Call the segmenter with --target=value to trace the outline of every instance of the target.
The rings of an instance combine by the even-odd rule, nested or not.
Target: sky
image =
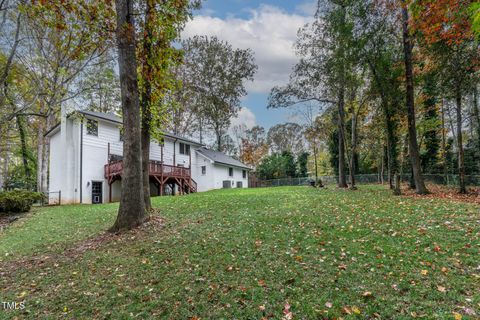
[[[249,48],[253,50],[258,68],[254,81],[246,83],[248,94],[242,101],[242,108],[237,119],[232,120],[232,125],[245,124],[248,128],[259,124],[267,129],[276,124],[295,120],[294,111],[286,109],[266,109],[269,93],[272,87],[286,84],[292,68],[298,60],[293,49],[298,29],[313,19],[317,0],[270,0],[266,1],[252,0],[204,0],[201,10],[196,12],[193,20],[188,23],[182,35],[183,39],[197,35],[217,36],[221,40],[228,41],[233,47],[243,49]]]

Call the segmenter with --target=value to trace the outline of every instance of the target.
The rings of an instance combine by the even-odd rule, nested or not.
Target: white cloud
[[[307,16],[300,14],[290,14],[274,6],[263,5],[256,9],[250,11],[250,17],[246,19],[227,17],[223,19],[203,14],[195,17],[187,25],[182,35],[183,39],[197,35],[217,36],[221,40],[227,41],[237,48],[245,49],[250,48],[254,51],[256,62],[259,67],[254,82],[247,85],[248,92],[268,93],[273,86],[286,84],[292,68],[298,60],[294,52],[293,46],[296,39],[298,29],[311,20],[311,15]],[[298,7],[297,12],[305,12],[309,7]]]
[[[246,107],[242,107],[242,108],[239,112],[236,118],[233,118],[231,122],[231,128],[238,125],[244,125],[247,127],[246,128],[250,129],[256,125],[257,125],[257,120],[255,115],[250,109]]]
[[[296,11],[304,15],[310,16],[314,16],[317,11],[318,4],[318,0],[312,0],[300,4],[296,6]]]

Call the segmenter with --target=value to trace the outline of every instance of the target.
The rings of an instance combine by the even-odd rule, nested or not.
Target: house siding
[[[62,191],[62,203],[92,203],[92,182],[102,182],[102,198],[104,203],[109,201],[109,188],[108,183],[104,176],[104,167],[108,162],[108,153],[119,156],[123,156],[123,144],[120,140],[120,124],[88,116],[85,118],[95,120],[98,124],[98,135],[87,134],[86,119],[81,120],[72,118],[67,119],[61,126],[65,131],[60,130],[50,136],[50,149],[51,147],[49,170],[50,174],[49,190],[53,192]],[[244,187],[248,186],[248,179],[242,179],[242,170],[235,167],[233,180],[228,176],[228,168],[214,163],[209,159],[197,153],[198,146],[193,144],[166,136],[164,140],[163,151],[163,158],[164,164],[178,166],[191,167],[192,178],[197,184],[197,191],[201,192],[223,187],[223,180],[231,179],[236,187],[236,182],[242,180]],[[157,141],[152,141],[150,147],[150,160],[162,161],[162,147]],[[112,185],[112,201],[119,201],[121,193],[121,181],[115,181]],[[180,155],[180,142],[190,145],[190,155]],[[151,184],[152,195],[158,194],[158,186]],[[203,165],[207,166],[207,175],[201,175],[201,169]],[[57,195],[52,195],[51,202],[55,202]],[[82,166],[82,174],[80,174],[80,166]]]

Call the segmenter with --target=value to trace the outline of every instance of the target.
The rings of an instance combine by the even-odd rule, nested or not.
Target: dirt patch
[[[457,202],[462,202],[476,204],[480,205],[480,188],[468,188],[467,194],[462,194],[458,193],[458,188],[450,186],[446,186],[434,184],[427,184],[427,188],[431,193],[427,195],[417,195],[414,190],[410,189],[408,185],[402,185],[402,194],[406,196],[418,198],[433,199],[445,199]]]
[[[165,224],[165,220],[158,216],[150,216],[146,222],[140,227],[130,231],[118,234],[111,233],[106,231],[92,237],[79,242],[67,249],[62,254],[42,255],[29,257],[17,260],[0,263],[0,276],[2,277],[11,276],[14,271],[21,266],[24,269],[30,269],[43,266],[52,261],[57,262],[61,261],[74,260],[86,252],[89,251],[95,250],[112,242],[133,239],[137,240],[143,238],[148,232],[161,230]]]
[[[27,216],[29,214],[27,213],[18,213],[20,214],[4,215],[0,216],[0,232],[4,231],[10,224],[18,220]]]

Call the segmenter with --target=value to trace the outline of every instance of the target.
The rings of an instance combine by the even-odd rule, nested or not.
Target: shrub
[[[31,208],[32,204],[36,201],[42,200],[43,196],[41,193],[24,190],[16,190],[10,191],[0,192],[0,214],[13,213],[19,213],[28,212]]]

